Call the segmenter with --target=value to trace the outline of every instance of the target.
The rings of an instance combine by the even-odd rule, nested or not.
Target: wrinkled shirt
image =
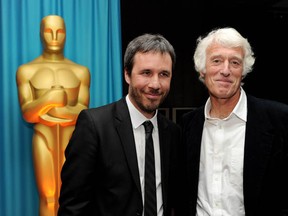
[[[211,103],[209,98],[207,101],[205,107],[205,119],[202,137],[200,161],[197,207],[197,216],[245,216],[243,193],[243,172],[244,150],[244,145],[246,125],[247,115],[247,100],[246,95],[243,89],[241,89],[241,95],[239,100],[234,109],[228,117],[224,119],[212,118],[209,114]]]

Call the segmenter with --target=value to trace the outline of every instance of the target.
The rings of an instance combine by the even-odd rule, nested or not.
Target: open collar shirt
[[[205,119],[202,137],[200,160],[199,181],[198,188],[197,211],[197,216],[206,216],[210,215],[217,216],[244,216],[245,214],[243,192],[243,171],[244,145],[247,115],[247,98],[243,89],[241,87],[241,95],[237,104],[229,116],[224,119],[212,118],[209,114],[211,106],[211,102],[209,98],[205,105]]]

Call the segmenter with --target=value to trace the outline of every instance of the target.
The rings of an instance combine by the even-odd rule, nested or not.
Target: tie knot
[[[145,121],[143,124],[145,128],[145,132],[148,133],[152,133],[153,127],[153,123],[152,125],[151,121]]]

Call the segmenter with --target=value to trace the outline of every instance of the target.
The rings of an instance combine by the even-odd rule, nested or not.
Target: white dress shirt
[[[210,117],[209,113],[211,105],[210,99],[208,99],[205,105],[205,119],[202,137],[200,161],[197,207],[197,216],[244,216],[245,214],[243,194],[243,170],[244,148],[245,133],[247,116],[247,100],[246,95],[243,89],[241,89],[241,95],[239,100],[233,111],[227,118],[223,119],[214,118]]]
[[[163,216],[163,203],[162,196],[161,175],[160,152],[159,141],[159,137],[157,120],[157,116],[158,110],[156,113],[151,119],[147,119],[142,113],[138,111],[132,103],[127,94],[126,100],[131,119],[133,130],[136,147],[137,156],[141,188],[142,192],[142,196],[143,204],[144,206],[144,181],[145,159],[145,127],[141,124],[147,120],[150,120],[154,126],[152,135],[154,147],[155,163],[156,190],[157,202],[157,216]]]

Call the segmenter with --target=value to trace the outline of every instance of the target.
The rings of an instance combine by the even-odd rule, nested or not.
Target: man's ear
[[[205,77],[205,73],[201,71],[200,73],[200,77],[204,79]]]
[[[124,69],[124,76],[125,80],[128,85],[130,84],[130,80],[131,78],[127,70],[128,69]]]

